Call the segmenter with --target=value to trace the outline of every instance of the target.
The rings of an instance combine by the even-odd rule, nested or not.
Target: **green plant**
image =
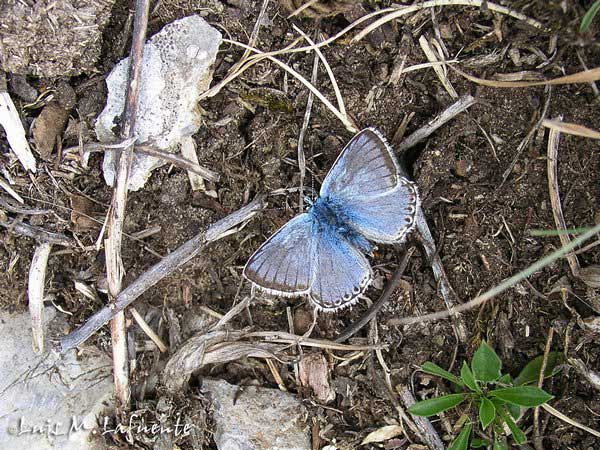
[[[598,11],[600,11],[600,0],[596,0],[585,14],[582,19],[580,26],[580,32],[585,32],[589,29],[590,25]]]
[[[489,436],[489,439],[471,438],[472,424],[466,415],[460,418],[465,421],[461,431],[447,450],[464,450],[469,448],[481,448],[492,446],[494,450],[509,449],[505,429],[509,430],[515,443],[521,444],[526,441],[525,435],[516,423],[521,415],[521,409],[539,406],[553,397],[542,389],[527,385],[538,381],[544,358],[540,356],[528,363],[518,376],[513,380],[510,375],[501,373],[502,362],[495,352],[486,342],[482,342],[473,357],[470,365],[463,361],[460,376],[456,376],[433,363],[427,362],[422,365],[421,370],[426,373],[442,377],[457,386],[459,392],[417,402],[408,409],[410,413],[419,416],[431,416],[442,412],[468,401],[467,409],[477,408],[478,421],[484,436]],[[560,360],[560,353],[551,352],[548,356],[544,376],[552,376]]]

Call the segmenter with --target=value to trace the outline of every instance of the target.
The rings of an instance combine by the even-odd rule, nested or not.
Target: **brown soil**
[[[520,89],[481,88],[451,71],[448,75],[457,92],[476,96],[478,103],[437,131],[427,142],[403,156],[421,192],[423,206],[449,279],[463,302],[525,268],[561,245],[557,237],[532,237],[529,229],[555,229],[547,186],[546,135],[538,130],[519,156],[515,151],[538,119],[549,94],[548,116],[598,129],[600,122],[599,101],[588,84]],[[600,60],[598,40],[576,33],[585,8],[575,2],[518,1],[509,5],[542,22],[549,31],[540,31],[514,19],[471,8],[445,6],[381,28],[356,45],[345,40],[322,49],[338,81],[347,109],[360,127],[374,126],[391,138],[406,114],[414,113],[406,133],[413,132],[453,102],[432,69],[403,74],[397,84],[389,84],[390,73],[405,58],[405,67],[427,61],[417,41],[420,35],[434,36],[439,30],[450,56],[471,62],[462,69],[488,79],[497,73],[534,71],[551,78],[583,70],[580,58],[591,68]],[[123,249],[126,284],[199,231],[259,194],[299,185],[296,149],[307,100],[307,89],[273,65],[260,63],[203,104],[205,125],[195,136],[200,163],[221,174],[217,200],[191,191],[187,175],[179,169],[159,168],[144,189],[129,196],[125,231],[130,234],[158,225],[162,231],[140,242],[125,237]],[[378,339],[389,346],[383,353],[394,385],[412,385],[415,396],[431,395],[435,386],[444,392],[449,386],[414,372],[426,360],[455,369],[485,339],[498,351],[508,372],[515,374],[532,358],[542,353],[550,326],[556,329],[552,349],[582,360],[592,370],[600,368],[600,349],[595,335],[577,323],[575,313],[586,319],[600,311],[598,293],[572,277],[566,260],[559,260],[486,304],[464,315],[470,341],[458,344],[449,320],[398,328],[385,325],[389,319],[441,310],[445,308],[426,258],[415,253],[404,276],[411,295],[398,291],[377,316]],[[135,302],[142,314],[172,309],[182,322],[202,314],[201,305],[225,314],[236,301],[250,293],[250,286],[241,279],[241,268],[254,250],[299,210],[296,192],[270,198],[270,208],[236,234],[222,240]],[[74,236],[86,246],[94,246],[112,193],[102,180],[100,156],[92,156],[88,170],[58,157],[55,150],[32,181],[17,164],[5,166],[29,207],[51,208],[57,215],[24,217],[25,221]],[[369,353],[345,365],[328,353],[336,400],[326,408],[307,401],[321,429],[321,446],[336,441],[338,448],[356,448],[367,433],[398,417],[376,358]],[[568,227],[586,227],[598,220],[600,141],[563,135],[559,153],[559,179],[564,213]],[[46,292],[59,307],[70,312],[73,329],[103,305],[81,295],[74,287],[74,279],[97,287],[104,279],[104,253],[77,250],[51,256]],[[239,42],[247,42],[261,5],[243,0],[225,2],[164,0],[151,16],[152,33],[170,21],[198,11]],[[384,6],[380,1],[353,7],[331,17],[288,19],[284,3],[271,2],[256,47],[265,50],[284,48],[296,37],[291,24],[296,23],[309,35],[333,35],[359,16]],[[350,134],[317,99],[305,140],[309,184],[318,186]],[[27,309],[26,283],[34,242],[2,229],[0,252],[0,308],[13,311]],[[567,364],[543,386],[556,397],[552,406],[583,424],[597,429],[600,410],[596,389]],[[69,132],[74,124],[82,124],[87,141],[92,141],[93,120],[103,106],[105,91],[103,77],[82,76],[65,80],[76,91],[77,101],[61,146],[77,145],[77,135]],[[299,316],[306,307],[305,300],[257,297],[251,307],[252,329],[288,331],[287,305]],[[545,449],[600,449],[600,440],[541,411]],[[277,384],[264,362],[242,360],[209,369],[211,374],[238,383],[252,382],[276,388]],[[119,0],[104,36],[105,46],[96,70],[105,75],[119,58],[128,4]],[[382,247],[375,254],[376,282],[367,295],[376,300],[406,248]],[[320,315],[312,337],[333,338],[367,309],[363,304],[339,314]],[[71,220],[72,196],[86,196],[93,200],[99,221],[84,226]],[[224,43],[214,70],[218,82],[242,53]],[[295,54],[283,59],[310,79],[314,55]],[[139,353],[135,381],[140,384],[156,367],[149,354]],[[292,368],[277,364],[288,390],[298,391]],[[597,246],[579,255],[582,266],[600,263]],[[110,337],[106,326],[91,342],[110,352]],[[332,100],[335,96],[324,71],[320,70],[318,88]],[[28,81],[40,91],[57,86],[60,81],[37,78]],[[243,313],[233,323],[238,330],[251,324]],[[22,112],[28,122],[39,114],[39,108]],[[516,157],[516,163],[504,184],[502,175]],[[566,308],[557,286],[567,286]],[[434,425],[442,436],[450,435],[442,423]],[[532,424],[531,412],[523,419],[524,430]],[[156,327],[168,343],[167,326]],[[12,93],[19,108],[28,103]],[[458,416],[446,414],[447,423],[453,425]],[[148,338],[138,330],[137,340],[144,343]],[[193,448],[192,442],[182,441],[181,449]],[[553,39],[557,39],[555,52],[548,51]],[[66,169],[67,165],[78,168],[79,174]],[[366,342],[364,329],[357,334]],[[153,444],[138,442],[142,449]],[[8,153],[4,139],[0,145]]]

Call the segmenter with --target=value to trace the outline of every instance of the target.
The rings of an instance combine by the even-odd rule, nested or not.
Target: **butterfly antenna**
[[[310,173],[311,181],[311,194],[313,202],[313,204],[316,199],[315,195],[314,197],[315,189],[315,178],[312,172],[308,172]],[[313,150],[313,146],[311,144],[310,149],[311,157],[311,161],[313,161],[314,154]]]

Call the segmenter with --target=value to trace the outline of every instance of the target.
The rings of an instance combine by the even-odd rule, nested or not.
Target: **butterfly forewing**
[[[243,272],[244,276],[260,288],[275,294],[295,296],[308,293],[312,281],[314,246],[313,232],[314,220],[310,214],[305,213],[297,216],[287,223],[256,251],[247,262]]]
[[[400,177],[398,164],[390,146],[376,130],[368,128],[356,135],[344,148],[323,182],[320,192],[321,197],[332,197],[342,201],[354,198],[380,195],[396,187]]]
[[[316,234],[315,273],[309,297],[318,308],[330,311],[348,306],[354,303],[359,295],[365,291],[372,279],[372,270],[366,257],[346,240],[326,229]]]

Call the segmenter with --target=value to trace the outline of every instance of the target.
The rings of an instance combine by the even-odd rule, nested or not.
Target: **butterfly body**
[[[307,296],[318,309],[333,311],[353,304],[371,283],[373,276],[372,269],[365,255],[370,254],[373,248],[372,242],[391,244],[401,243],[413,227],[419,202],[417,187],[403,176],[399,165],[391,148],[383,136],[376,130],[369,128],[357,134],[344,149],[325,178],[318,198],[306,212],[294,217],[257,250],[248,261],[244,269],[244,276],[260,288],[270,293],[285,296]]]

